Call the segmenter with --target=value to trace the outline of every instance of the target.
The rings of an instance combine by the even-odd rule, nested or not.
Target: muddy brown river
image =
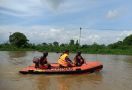
[[[22,69],[22,68],[32,64],[32,58],[41,56],[42,54],[41,52],[33,51],[23,52],[25,51],[0,51],[0,90],[132,90],[132,56],[120,55],[108,55],[88,54],[82,54],[83,57],[88,61],[100,61],[103,63],[104,67],[102,70],[102,71],[94,73],[89,74],[71,75],[32,75],[30,74],[24,75],[17,72]],[[49,54],[48,58],[49,62],[57,62],[57,60],[60,54],[56,53],[49,53]],[[76,55],[71,53],[70,54],[70,59],[74,59],[72,58]]]

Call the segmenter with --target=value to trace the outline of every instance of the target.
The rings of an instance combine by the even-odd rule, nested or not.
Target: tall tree
[[[13,34],[9,36],[9,42],[14,45],[18,47],[23,47],[27,45],[29,40],[27,38],[24,34],[19,32],[17,32],[13,33]]]

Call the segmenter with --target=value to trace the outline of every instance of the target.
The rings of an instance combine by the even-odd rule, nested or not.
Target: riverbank
[[[77,51],[81,51],[82,53],[91,54],[106,54],[121,55],[132,55],[132,49],[124,49],[126,50],[118,49],[84,49],[78,48],[80,49],[76,49],[72,50],[73,49],[67,49],[72,53],[76,53]],[[26,48],[18,48],[14,47],[16,48],[13,47],[11,48],[0,48],[0,51],[37,51],[41,52],[45,51],[52,52],[60,53],[64,51],[66,49],[45,49],[47,48],[43,49],[38,48],[40,49]]]

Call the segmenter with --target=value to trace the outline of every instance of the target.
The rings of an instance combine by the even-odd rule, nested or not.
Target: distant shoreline
[[[128,50],[114,49],[100,49],[96,51],[87,51],[89,50],[85,51],[87,50],[82,51],[84,50],[78,50],[83,52],[81,53],[88,54],[102,54],[106,55],[104,54],[113,55],[132,55],[132,50]],[[57,53],[61,53],[63,51],[58,51],[44,50],[39,50],[27,48],[23,48],[11,49],[1,49],[0,47],[0,51],[36,51],[41,52],[45,51]],[[75,53],[78,51],[70,51],[70,53]]]
[[[105,54],[122,55],[132,55],[132,34],[126,37],[121,41],[118,41],[114,43],[107,45],[102,44],[100,45],[95,42],[91,45],[83,44],[85,45],[80,45],[79,41],[78,40],[74,41],[76,40],[70,40],[70,42],[66,44],[66,43],[59,44],[61,43],[56,41],[55,41],[51,43],[45,43],[37,44],[29,43],[28,39],[26,37],[23,33],[17,32],[15,32],[15,33],[9,36],[9,42],[0,44],[0,51],[37,51],[44,52],[42,51],[53,52],[58,52],[56,53],[62,52],[66,50],[68,50],[73,53],[75,53],[79,51],[83,52],[81,53],[94,54]]]

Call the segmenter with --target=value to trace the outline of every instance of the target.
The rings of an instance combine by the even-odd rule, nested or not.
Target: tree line
[[[59,42],[55,41],[51,43],[48,43],[44,42],[40,44],[38,44],[30,43],[26,36],[27,35],[23,35],[25,34],[18,32],[17,32],[13,33],[13,34],[9,36],[9,42],[5,43],[1,43],[0,46],[0,50],[3,51],[15,51],[13,50],[17,51],[20,50],[18,51],[25,50],[23,51],[35,50],[40,51],[57,52],[62,52],[67,49],[71,52],[75,52],[80,51],[84,53],[89,53],[96,54],[94,53],[105,54],[128,54],[132,55],[132,34],[126,37],[121,41],[116,42],[108,45],[101,44],[101,45],[96,43],[96,42],[91,45],[86,44],[82,45],[79,44],[78,40],[74,41],[76,40],[70,40],[69,43],[65,44],[66,43],[62,43],[60,44]]]

